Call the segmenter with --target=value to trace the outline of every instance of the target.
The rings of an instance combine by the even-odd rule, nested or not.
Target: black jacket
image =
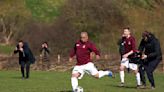
[[[18,44],[17,46],[17,50],[14,50],[15,55],[17,53],[19,53],[19,65],[21,61],[28,61],[32,64],[35,63],[35,58],[29,47],[27,43],[24,42],[23,51],[23,52],[19,50]]]
[[[40,51],[42,54],[46,55],[50,54],[50,50],[48,48],[44,47],[45,48],[41,48]]]
[[[151,36],[149,36],[147,41],[144,41],[144,39],[141,40],[139,47],[139,51],[140,51],[144,53],[146,53],[144,54],[148,56],[147,59],[148,61],[152,61],[152,60],[156,59],[161,61],[162,59],[162,54],[160,44],[157,38],[152,34],[149,35]]]
[[[121,56],[124,54],[125,54],[125,47],[124,46],[125,42],[124,44],[125,37],[121,37],[123,38],[119,39],[118,43],[117,43],[119,47],[119,52]]]

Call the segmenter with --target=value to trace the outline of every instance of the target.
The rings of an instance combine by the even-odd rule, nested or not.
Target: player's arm
[[[92,42],[89,47],[89,49],[90,49],[92,53],[93,51],[96,55],[96,59],[100,59],[100,53],[96,47]]]

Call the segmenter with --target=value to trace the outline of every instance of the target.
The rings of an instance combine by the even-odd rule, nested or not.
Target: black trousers
[[[30,62],[28,61],[22,61],[20,62],[21,68],[21,72],[23,79],[24,77],[29,78],[30,68]],[[26,77],[25,74],[25,68],[26,70]]]
[[[153,61],[148,61],[144,63],[142,63],[139,67],[139,69],[141,80],[144,86],[145,84],[146,86],[145,72],[146,72],[148,79],[151,84],[152,87],[155,87],[154,77],[153,73],[156,68],[158,65],[160,61],[161,60],[151,60]]]

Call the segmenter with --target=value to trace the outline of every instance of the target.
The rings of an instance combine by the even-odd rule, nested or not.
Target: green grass
[[[11,54],[13,52],[14,48],[13,46],[9,45],[0,45],[0,54]]]
[[[20,74],[19,71],[1,71],[0,76],[0,91],[3,92],[71,92],[70,74],[72,73],[68,72],[44,72],[38,71],[40,72],[32,71],[31,74],[31,78],[28,80],[21,80]],[[117,77],[114,79],[106,77],[105,77],[101,79],[96,79],[90,76],[85,75],[83,79],[79,81],[79,85],[83,87],[84,88],[84,92],[163,92],[164,88],[164,82],[163,84],[164,78],[164,74],[157,73],[155,74],[156,84],[157,86],[155,90],[147,89],[136,89],[135,86],[135,78],[133,74],[127,74],[126,79],[127,84],[125,85],[128,87],[122,88],[121,88],[117,86],[119,82],[119,78],[118,74]]]

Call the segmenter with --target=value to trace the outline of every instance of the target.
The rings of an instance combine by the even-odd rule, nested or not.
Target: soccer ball
[[[75,91],[73,92],[84,92],[83,88],[79,86],[75,89]]]

